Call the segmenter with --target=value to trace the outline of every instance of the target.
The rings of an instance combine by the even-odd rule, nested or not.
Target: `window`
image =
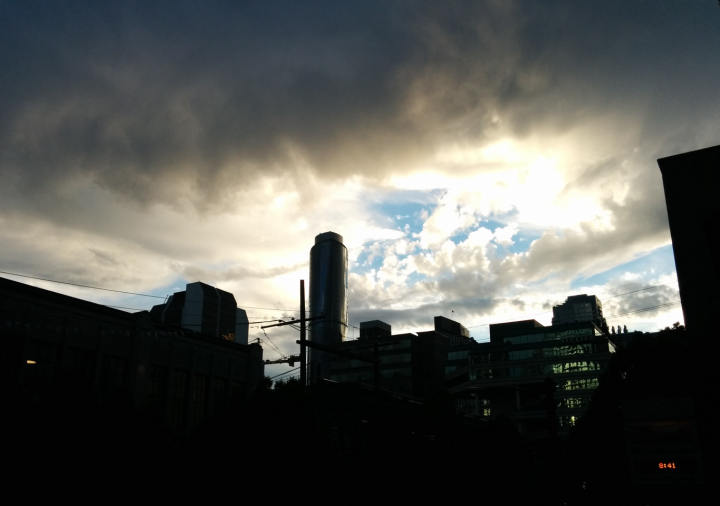
[[[164,403],[166,392],[166,380],[167,372],[164,367],[156,366],[150,366],[148,381],[148,402],[153,405],[160,407],[161,409]]]
[[[470,350],[465,350],[463,351],[457,351],[449,352],[448,355],[448,360],[457,360],[467,358],[469,354]]]
[[[459,398],[456,402],[456,409],[461,412],[472,414],[476,414],[480,416],[490,416],[490,408],[489,399],[476,398],[465,399]]]
[[[188,378],[188,373],[185,371],[175,370],[173,373],[172,383],[171,416],[171,425],[176,430],[182,430],[184,427],[184,421],[186,397]]]
[[[385,386],[387,389],[395,392],[410,395],[412,394],[412,381],[397,381]]]
[[[390,378],[408,378],[412,377],[412,369],[408,367],[406,368],[399,368],[387,369],[381,370],[381,378],[385,379]],[[369,373],[370,377],[367,379],[372,378],[373,373]]]
[[[94,382],[95,368],[95,353],[89,350],[69,349],[71,372],[79,378],[89,383]]]
[[[564,381],[559,383],[559,388],[563,390],[574,390],[593,389],[598,387],[599,383],[598,378],[586,378],[584,379],[577,379]]]
[[[445,374],[447,375],[453,372],[458,369],[458,366],[446,366],[445,369]]]
[[[125,365],[125,361],[121,358],[109,356],[105,356],[102,361],[101,382],[102,391],[107,394],[115,393],[122,389]]]
[[[559,417],[558,420],[558,425],[562,428],[568,428],[573,426],[577,423],[577,419],[579,419],[575,416],[566,416],[564,417]]]
[[[192,392],[192,427],[194,428],[200,425],[204,419],[208,384],[207,377],[203,375],[195,374],[195,381]]]
[[[226,400],[227,394],[227,380],[220,378],[215,378],[213,386],[213,413],[216,414],[221,413],[225,409],[227,404]]]
[[[491,369],[480,369],[482,370],[470,371],[469,374],[469,379],[472,380],[489,379],[493,377],[493,373]]]
[[[241,382],[233,381],[231,384],[231,396],[232,402],[241,402],[245,397],[245,383]]]
[[[411,353],[402,353],[404,354],[399,354],[380,356],[380,360],[382,364],[386,364],[409,362],[411,361]],[[352,359],[352,367],[368,366],[368,362],[362,362],[358,360]]]
[[[561,406],[565,408],[574,408],[576,409],[585,407],[587,403],[587,399],[583,398],[566,398],[561,400]]]
[[[26,375],[28,383],[38,385],[44,385],[48,386],[52,385],[55,374],[57,357],[58,357],[58,347],[54,345],[42,342],[36,341],[32,343],[30,353],[27,364]]]

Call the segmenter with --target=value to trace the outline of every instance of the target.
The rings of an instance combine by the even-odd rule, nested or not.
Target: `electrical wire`
[[[655,288],[672,284],[677,284],[678,282],[676,279],[675,281],[667,283],[652,286],[628,292],[607,297],[600,299],[601,301],[608,300],[612,298],[618,297],[647,290]]]
[[[158,296],[147,294],[110,289],[75,283],[55,280],[33,276],[21,274],[0,270],[0,273],[15,276],[49,282],[74,286],[85,288],[112,292],[161,299],[167,300],[167,296]],[[278,311],[282,311],[298,313],[301,310],[296,310],[247,306],[239,304],[237,305],[241,308],[256,309]],[[188,300],[184,302],[201,303],[201,301],[196,301]]]
[[[271,380],[289,373],[298,369],[300,369],[300,367],[295,367],[297,368],[291,369],[275,376],[269,378],[267,378]]]
[[[43,316],[49,319],[69,321],[89,321],[99,323],[109,323],[115,325],[122,325],[133,324],[136,322],[123,322],[122,320],[106,318],[100,318],[75,315],[61,315],[33,310],[8,307],[0,307],[1,311],[9,311]],[[161,324],[176,328],[177,330],[172,331],[181,332],[184,330],[199,333],[198,331],[186,328],[189,327],[201,327],[201,324],[186,324],[182,326],[166,323]],[[28,321],[20,321],[17,323],[31,323],[28,318]],[[131,316],[134,313],[123,313]],[[250,322],[253,323],[267,323],[262,321],[260,322]],[[273,322],[278,320],[270,320],[267,322]]]
[[[85,285],[69,282],[60,281],[20,274],[4,271],[0,270],[0,273],[21,277],[62,284],[86,288],[120,293],[154,298],[165,299],[166,297],[162,296],[158,296],[124,291],[116,290]]]
[[[85,288],[139,296],[162,299],[167,300],[167,297],[110,289],[75,283],[48,279],[0,270],[0,273],[15,276],[43,281]],[[599,300],[607,300],[618,297],[677,283],[677,280],[672,282],[656,285],[607,297]],[[242,308],[280,311],[297,313],[300,310],[294,310],[246,306],[242,306]],[[524,318],[551,313],[552,311],[542,312],[513,318],[508,321],[512,321],[518,318]],[[142,311],[141,309],[118,306],[102,305],[106,307]],[[469,329],[491,325],[491,323],[484,323],[465,328]],[[635,314],[636,312],[623,313],[623,314],[606,317],[606,319],[613,318],[630,314]],[[641,312],[667,306],[661,305],[656,307],[636,311]],[[342,322],[336,322],[356,329],[359,327]],[[274,321],[276,320],[269,320],[260,322],[248,322],[248,325],[256,323],[265,323]],[[201,303],[201,301],[186,300],[185,302],[197,303]],[[202,326],[199,324],[186,326]],[[666,305],[671,305],[676,303],[670,303]],[[273,344],[277,350],[279,349]]]
[[[660,308],[675,305],[681,303],[681,301],[673,301],[675,302],[666,303],[650,307],[644,308],[615,315],[605,317],[606,320],[637,313],[645,312]]]
[[[285,358],[285,356],[275,344],[271,341],[269,337],[265,331],[265,329],[261,329],[267,340],[272,347],[280,354],[281,358]]]
[[[669,283],[661,284],[643,288],[641,289],[623,293],[600,299],[601,301],[608,300],[612,298],[618,297],[631,294],[664,286],[677,283],[677,280]],[[506,321],[514,321],[520,318],[526,318],[550,313],[554,312],[551,310],[533,314],[516,317]],[[504,323],[502,322],[494,322],[492,323],[485,323],[468,327],[466,327],[467,329],[478,328],[476,327],[486,326],[497,323]],[[612,317],[619,316],[623,316],[621,315],[616,315]]]

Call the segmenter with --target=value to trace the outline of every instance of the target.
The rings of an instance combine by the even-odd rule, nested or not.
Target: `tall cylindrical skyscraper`
[[[324,313],[325,318],[309,322],[309,340],[315,342],[331,346],[337,345],[346,339],[348,319],[347,307],[348,269],[348,254],[341,235],[330,231],[316,236],[315,243],[310,252],[310,281],[309,292],[310,318]],[[314,383],[321,379],[330,379],[330,365],[328,353],[310,347],[308,365],[310,382]]]

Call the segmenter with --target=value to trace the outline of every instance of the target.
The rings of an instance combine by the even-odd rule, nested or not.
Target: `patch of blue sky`
[[[533,241],[540,238],[542,234],[536,233],[531,233],[520,231],[513,238],[514,243],[508,247],[508,252],[513,253],[518,253],[527,252],[530,248]]]
[[[412,286],[419,282],[427,280],[429,278],[424,274],[416,272],[411,272],[407,277],[407,286]]]
[[[454,235],[450,237],[450,240],[457,245],[466,240],[471,232],[478,229],[476,228],[478,227],[474,227],[470,229],[467,229]]]
[[[436,206],[442,190],[422,191],[402,190],[383,194],[382,198],[369,205],[369,210],[376,218],[378,224],[392,228],[404,229],[405,225],[409,225],[409,233],[419,233],[422,229],[424,222],[421,216],[423,210],[430,214]]]
[[[154,296],[153,297],[125,294],[113,294],[112,298],[106,300],[102,297],[96,297],[88,296],[83,299],[132,312],[136,310],[149,310],[156,305],[163,304],[169,296],[176,292],[185,290],[186,281],[179,277],[177,277],[168,284],[148,290],[143,291],[142,294]]]
[[[644,273],[650,278],[655,278],[665,275],[676,275],[674,256],[672,246],[668,245],[654,250],[650,253],[587,278],[581,278],[579,277],[572,281],[570,288],[573,289],[591,285],[603,285],[616,278],[628,272],[633,273]]]
[[[350,269],[351,272],[359,274],[364,274],[368,272],[373,269],[379,269],[382,265],[384,258],[383,254],[378,254],[374,256],[371,262],[367,262],[372,252],[367,248],[358,256],[357,265]]]

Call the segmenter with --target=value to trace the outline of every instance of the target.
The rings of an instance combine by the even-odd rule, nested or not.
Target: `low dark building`
[[[378,356],[381,362],[380,369],[380,388],[420,399],[428,399],[443,387],[447,352],[447,338],[437,332],[431,331],[375,337],[369,337],[343,342],[338,349],[373,358],[376,342],[378,346]],[[332,381],[362,383],[373,386],[375,369],[373,364],[339,356],[333,356],[330,363]]]
[[[391,337],[392,334],[391,325],[388,324],[379,320],[372,320],[374,321],[362,322],[360,324],[360,339],[371,338]]]
[[[212,337],[174,325],[154,323],[148,312],[130,313],[6,279],[0,277],[0,341],[4,386],[13,385],[29,398],[40,400],[51,392],[58,381],[70,377],[81,387],[90,390],[100,402],[123,395],[134,409],[154,409],[164,424],[181,433],[190,431],[208,417],[224,410],[234,396],[239,399],[247,398],[263,377],[262,348],[257,344],[243,345]]]

